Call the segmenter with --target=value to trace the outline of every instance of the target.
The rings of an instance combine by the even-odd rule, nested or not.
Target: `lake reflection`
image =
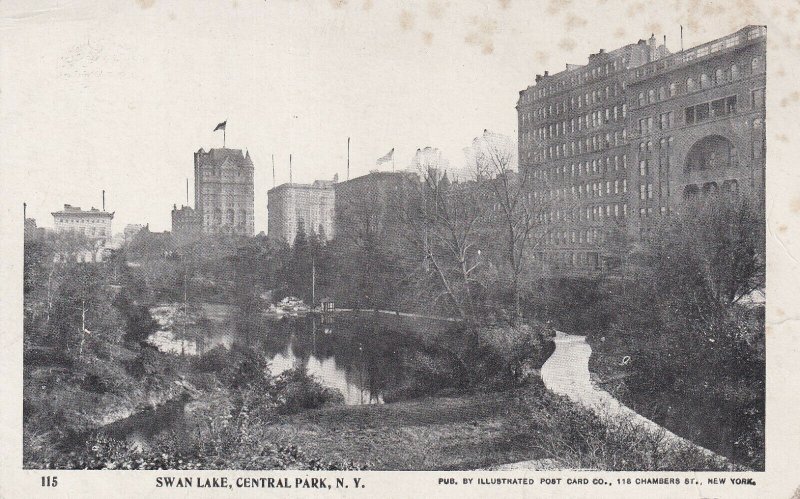
[[[243,317],[233,305],[205,304],[189,310],[185,318],[180,305],[168,304],[151,308],[151,313],[161,328],[147,340],[162,351],[175,354],[198,355],[221,345],[229,349],[234,342],[263,351],[273,376],[302,365],[325,386],[341,391],[348,405],[383,403],[385,393],[411,383],[413,375],[406,367],[406,360],[420,351],[421,347],[407,335],[397,332],[415,327],[434,328],[451,326],[427,320],[424,325],[394,316],[380,316],[369,313],[355,314],[337,313],[334,318],[315,315],[277,318],[264,315]]]

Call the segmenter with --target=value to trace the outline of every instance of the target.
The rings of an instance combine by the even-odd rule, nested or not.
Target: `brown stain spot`
[[[800,198],[795,198],[791,201],[790,206],[790,208],[792,212],[796,213],[800,213]]]
[[[565,20],[565,26],[568,31],[574,29],[583,27],[588,24],[587,20],[572,13],[569,13]]]
[[[465,42],[471,45],[475,45],[480,46],[483,54],[488,55],[494,52],[493,37],[498,28],[497,23],[494,19],[473,17],[470,21],[474,29],[465,36]]]
[[[788,226],[784,224],[780,224],[778,227],[778,232],[783,233],[784,233],[788,230]]]
[[[615,38],[623,38],[626,36],[626,32],[624,28],[622,27],[620,27],[615,30],[614,35]]]
[[[780,141],[786,143],[790,142],[789,141],[788,135],[781,133],[775,136]]]
[[[645,30],[649,32],[656,35],[663,33],[663,29],[661,24],[657,22],[656,22],[649,24]]]
[[[552,15],[557,14],[561,11],[567,8],[572,4],[572,0],[549,0],[546,9],[546,13]]]
[[[406,9],[403,9],[400,14],[399,20],[400,26],[403,31],[408,31],[412,29],[414,24],[414,14],[410,11]]]
[[[429,0],[427,7],[427,12],[430,17],[434,19],[440,19],[444,16],[444,12],[447,6],[447,5],[437,0]]]
[[[785,316],[785,313],[779,306],[776,310],[776,314],[781,317]]]
[[[549,54],[543,51],[539,50],[538,50],[534,52],[534,60],[538,63],[546,63],[549,58]]]
[[[155,0],[136,0],[136,2],[142,9],[146,9],[151,7],[155,4]]]
[[[777,76],[782,78],[786,76],[785,68],[781,67],[776,71],[776,74]]]
[[[373,1],[371,0],[364,0],[362,7],[363,10],[368,11],[372,8],[373,4]]]
[[[560,40],[558,44],[559,48],[568,52],[570,52],[574,50],[577,44],[576,43],[573,39],[569,38],[565,38],[561,40]]]
[[[329,0],[330,3],[333,8],[338,9],[339,9],[346,6],[347,4],[347,0]]]
[[[645,4],[642,2],[634,2],[627,8],[627,13],[629,17],[633,17],[644,12],[645,10]]]
[[[175,21],[177,18],[176,14],[173,12],[169,12],[168,17],[171,21]]]
[[[423,42],[428,46],[431,46],[433,41],[433,35],[430,31],[426,31],[422,33]]]
[[[780,104],[781,107],[786,107],[791,104],[797,103],[800,99],[800,91],[793,91],[787,96],[781,99]]]
[[[511,0],[498,0],[502,9],[507,9],[509,6],[511,2]]]

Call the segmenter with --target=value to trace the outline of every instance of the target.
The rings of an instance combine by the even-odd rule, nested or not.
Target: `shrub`
[[[328,405],[340,405],[344,403],[344,398],[340,391],[323,386],[314,376],[308,374],[305,368],[299,367],[284,372],[274,380],[274,396],[278,403],[278,410],[282,413],[296,413],[304,410],[313,409]]]

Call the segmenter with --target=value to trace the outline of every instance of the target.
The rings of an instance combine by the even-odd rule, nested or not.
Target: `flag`
[[[392,148],[387,154],[380,158],[376,161],[376,165],[380,166],[382,164],[393,160],[394,148]]]
[[[224,130],[226,129],[226,126],[227,120],[218,124],[213,131]]]

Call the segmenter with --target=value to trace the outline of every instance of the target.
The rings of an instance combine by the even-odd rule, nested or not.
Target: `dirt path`
[[[726,458],[677,435],[639,414],[621,403],[607,392],[595,386],[591,381],[589,369],[589,359],[592,351],[584,336],[572,335],[558,332],[555,340],[556,349],[541,369],[541,377],[546,387],[553,392],[564,396],[600,414],[605,414],[613,417],[626,418],[652,432],[663,432],[665,445],[687,443],[694,446],[704,453],[727,465],[729,462]],[[492,470],[516,470],[520,469],[539,470],[555,469],[552,460],[538,460],[514,463],[493,467]]]
[[[595,386],[591,381],[589,369],[589,360],[592,351],[584,336],[572,335],[558,332],[555,340],[557,348],[541,369],[541,376],[546,387],[555,393],[563,395],[601,414],[608,414],[622,418],[627,418],[653,432],[664,432],[666,442],[690,443],[705,453],[724,459],[724,458],[673,433],[622,404],[607,392]]]

